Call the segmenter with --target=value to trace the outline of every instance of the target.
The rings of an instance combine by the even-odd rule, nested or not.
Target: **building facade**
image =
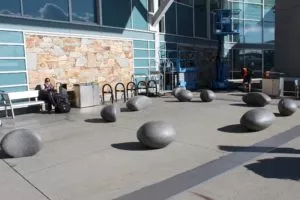
[[[299,54],[300,30],[300,1],[296,0],[285,1],[283,0],[277,0],[276,7],[276,57],[275,55],[276,70],[283,73],[285,77],[291,78],[291,80],[295,79],[299,79],[300,75],[300,70],[297,65],[299,64],[300,60]]]
[[[274,19],[271,11],[275,1],[265,0],[223,1],[219,0],[177,0],[173,2],[157,25],[153,26],[151,22],[152,17],[163,2],[159,0],[21,0],[11,0],[0,3],[0,90],[11,91],[19,91],[34,89],[36,85],[43,83],[45,77],[49,77],[56,83],[60,82],[67,83],[70,90],[74,83],[97,82],[101,85],[108,83],[114,86],[118,82],[126,83],[132,81],[138,81],[151,78],[152,72],[161,71],[167,60],[175,66],[180,65],[193,66],[199,68],[195,75],[199,87],[209,87],[215,75],[214,67],[217,48],[217,42],[213,32],[213,25],[211,13],[214,9],[227,8],[234,9],[238,8],[242,10],[239,15],[234,17],[240,24],[241,36],[227,37],[224,44],[225,48],[224,56],[228,65],[230,78],[236,78],[235,74],[239,67],[250,62],[258,71],[273,67],[274,42]]]

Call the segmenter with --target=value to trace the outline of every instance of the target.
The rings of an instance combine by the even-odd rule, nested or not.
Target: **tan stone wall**
[[[72,89],[73,83],[83,83],[95,81],[102,85],[106,83],[112,84],[113,87],[118,82],[126,83],[130,81],[133,73],[133,63],[132,42],[128,41],[103,39],[94,39],[67,37],[34,35],[26,34],[26,46],[27,62],[30,88],[35,88],[35,86],[44,82],[44,78],[49,77],[54,84],[58,82],[63,82],[68,84],[68,89]]]

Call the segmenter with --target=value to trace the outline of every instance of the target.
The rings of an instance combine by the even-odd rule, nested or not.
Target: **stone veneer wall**
[[[26,46],[27,63],[29,79],[29,85],[31,89],[44,82],[44,78],[49,77],[53,83],[62,82],[68,84],[68,89],[72,89],[74,83],[98,82],[101,86],[107,82],[113,86],[118,82],[127,83],[131,80],[133,73],[133,63],[132,42],[130,41],[103,39],[96,39],[54,36],[50,36],[25,34]]]

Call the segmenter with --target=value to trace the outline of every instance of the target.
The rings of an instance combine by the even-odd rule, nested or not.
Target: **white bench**
[[[7,118],[8,116],[8,114],[7,110],[10,109],[11,109],[12,114],[12,118],[16,117],[15,116],[14,111],[15,108],[22,108],[36,105],[40,105],[42,106],[42,110],[45,110],[45,102],[43,101],[39,101],[38,99],[39,91],[37,90],[33,90],[31,91],[17,92],[1,93],[3,104],[1,105],[0,103],[0,110],[5,110],[6,116]],[[15,100],[20,100],[20,102],[12,102]],[[33,100],[29,100],[33,98],[35,99]]]

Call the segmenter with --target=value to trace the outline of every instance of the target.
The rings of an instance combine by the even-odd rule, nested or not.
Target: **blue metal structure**
[[[224,89],[228,88],[227,73],[227,68],[223,60],[223,52],[224,36],[231,35],[239,34],[239,24],[234,24],[232,18],[232,14],[237,14],[241,11],[237,9],[236,10],[226,9],[218,9],[213,12],[214,28],[214,33],[217,37],[218,41],[218,53],[216,59],[216,78],[217,79],[213,80],[212,87],[215,89]]]

